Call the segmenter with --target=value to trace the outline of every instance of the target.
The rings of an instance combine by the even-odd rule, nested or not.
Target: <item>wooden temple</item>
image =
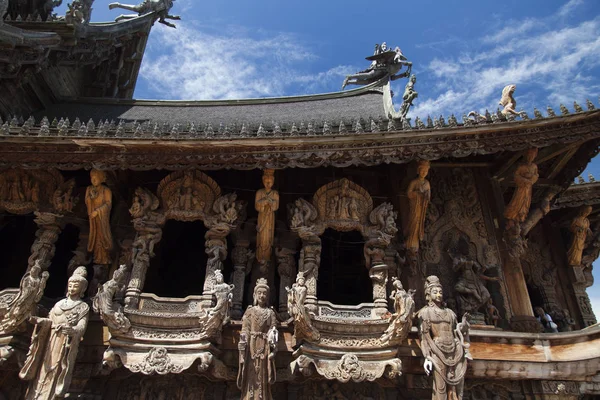
[[[394,110],[388,73],[355,89],[317,95],[228,101],[134,101],[133,95],[148,36],[155,21],[166,23],[172,0],[147,1],[114,23],[90,23],[91,0],[73,0],[65,17],[56,17],[44,2],[0,0],[0,184],[0,399],[224,400],[229,399],[592,399],[600,395],[600,329],[585,290],[593,284],[592,264],[600,252],[600,182],[576,180],[600,148],[600,112],[593,103],[514,115],[501,110],[481,115],[458,109],[457,115],[409,119]],[[407,64],[403,58],[386,50],[392,63]]]

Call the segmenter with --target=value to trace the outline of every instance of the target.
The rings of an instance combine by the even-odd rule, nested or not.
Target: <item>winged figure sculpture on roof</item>
[[[180,16],[168,14],[175,0],[143,0],[140,4],[136,5],[122,4],[117,2],[109,4],[109,9],[119,8],[131,11],[137,12],[139,15],[121,15],[115,19],[117,22],[123,20],[130,19],[150,13],[156,13],[159,22],[170,27],[176,28],[175,24],[166,21],[166,19],[177,20],[181,20]]]
[[[412,64],[403,54],[399,46],[392,50],[388,48],[384,41],[381,45],[376,44],[374,54],[365,58],[371,62],[370,66],[366,69],[357,73],[346,76],[342,86],[342,90],[348,85],[367,85],[377,81],[389,75],[390,80],[394,80],[410,76]],[[404,66],[407,69],[400,73]]]

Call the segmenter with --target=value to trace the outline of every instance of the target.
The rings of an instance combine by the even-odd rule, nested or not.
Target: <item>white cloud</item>
[[[557,108],[560,103],[571,104],[574,100],[582,104],[586,98],[596,96],[600,87],[597,77],[597,69],[600,64],[600,17],[573,25],[560,28],[553,22],[563,13],[579,5],[580,1],[571,1],[547,19],[526,19],[522,21],[511,21],[509,29],[504,29],[483,38],[480,43],[481,47],[477,52],[466,52],[455,57],[436,58],[427,65],[425,72],[429,78],[427,97],[421,96],[410,114],[422,116],[454,113],[458,116],[473,110],[482,111],[487,108],[491,111],[497,108],[502,88],[508,84],[517,84],[516,98],[519,109],[524,108],[531,112],[533,106],[542,107],[550,103]],[[525,85],[528,92],[535,91],[537,97],[521,95],[518,89]]]
[[[571,13],[574,9],[580,5],[581,5],[585,2],[582,0],[571,0],[562,6],[558,12],[558,16],[563,17],[565,17]]]
[[[297,85],[296,91],[305,92],[319,91],[320,88],[330,86],[332,82],[341,82],[344,75],[356,68],[347,66],[338,66],[313,75],[304,73],[297,67],[317,58],[292,35],[281,34],[262,39],[251,38],[249,34],[237,27],[215,34],[208,33],[208,29],[197,28],[185,22],[180,22],[175,29],[158,26],[154,28],[141,70],[141,78],[147,82],[150,94],[155,97],[175,99],[224,99],[262,97],[283,95],[289,85]]]

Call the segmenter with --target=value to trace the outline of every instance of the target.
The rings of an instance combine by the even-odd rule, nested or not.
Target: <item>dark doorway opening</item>
[[[49,275],[48,281],[45,288],[44,295],[49,298],[60,298],[65,297],[66,293],[67,283],[69,277],[68,266],[69,262],[73,256],[73,252],[77,247],[79,239],[79,229],[75,226],[71,224],[67,224],[61,233],[56,243],[56,247],[55,254],[48,269]]]
[[[369,303],[373,301],[372,284],[365,263],[363,251],[364,239],[360,233],[355,231],[347,232],[339,232],[328,228],[321,237],[322,243],[321,261],[319,270],[317,288],[317,296],[319,300],[326,300],[335,304],[346,305],[356,305],[362,303]]]
[[[156,248],[156,255],[151,260],[143,292],[153,293],[159,296],[181,298],[191,295],[202,295],[206,268],[207,256],[205,252],[205,241],[204,236],[207,231],[202,221],[184,222],[169,220],[164,226],[162,239]]]
[[[544,297],[541,290],[536,286],[529,284],[527,284],[527,288],[531,303],[531,304],[534,308],[536,307],[540,307],[544,308],[545,300],[544,302]]]
[[[11,288],[19,288],[20,281],[27,269],[28,263],[28,259],[31,254],[31,247],[34,242],[37,228],[33,215],[7,215],[0,216],[0,252],[1,256],[0,269],[0,289]]]

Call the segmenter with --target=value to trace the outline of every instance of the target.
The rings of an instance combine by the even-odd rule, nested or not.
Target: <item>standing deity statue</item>
[[[81,299],[87,288],[86,271],[85,267],[78,267],[69,279],[67,289],[67,297],[57,302],[51,310],[48,318],[33,317],[29,318],[35,325],[30,348],[24,365],[19,374],[22,379],[31,381],[24,400],[52,400],[56,398],[62,398],[68,391],[71,380],[80,342],[85,332],[88,320],[89,306]]]
[[[305,283],[304,272],[300,271],[297,276],[296,281],[291,288],[285,287],[288,294],[288,312],[293,317],[294,321],[295,336],[304,337],[313,340],[318,340],[320,337],[320,333],[312,326],[311,317],[305,306],[305,304],[307,293],[307,288]]]
[[[239,356],[239,367],[237,381],[237,385],[241,392],[241,400],[271,400],[271,385],[276,381],[275,357],[278,339],[277,322],[275,312],[266,305],[269,297],[269,289],[266,279],[258,278],[253,295],[254,306],[249,306],[243,316],[240,340],[238,344]]]
[[[116,332],[127,332],[131,326],[130,322],[123,312],[123,307],[115,298],[116,294],[124,289],[127,279],[126,265],[122,265],[113,273],[113,278],[99,287],[96,295],[93,300],[93,310],[99,314],[107,326]]]
[[[574,267],[579,267],[582,263],[582,257],[588,235],[592,235],[593,234],[590,229],[590,222],[588,217],[592,211],[592,206],[587,205],[580,208],[578,214],[571,223],[570,228],[572,235],[572,241],[567,256],[569,266]]]
[[[424,369],[428,376],[433,370],[433,387],[432,400],[462,400],[465,374],[467,367],[467,359],[472,359],[468,350],[469,314],[464,314],[461,322],[457,324],[457,318],[454,312],[444,306],[442,286],[437,276],[428,276],[424,286],[426,299],[429,303],[418,312],[420,343],[420,348],[425,358]]]
[[[212,292],[215,298],[215,303],[214,307],[202,312],[199,318],[199,322],[202,330],[202,336],[205,338],[219,338],[223,326],[230,322],[230,312],[232,304],[234,285],[225,283],[222,271],[218,269],[214,271],[214,279],[215,281]]]
[[[90,173],[92,185],[87,187],[85,197],[85,201],[89,218],[89,228],[88,251],[93,253],[93,263],[100,265],[104,265],[111,264],[111,254],[113,247],[113,240],[110,225],[110,216],[112,205],[112,191],[103,183],[107,182],[105,172],[94,169]]]
[[[7,304],[0,304],[0,314],[2,317],[0,320],[0,332],[8,333],[16,329],[31,316],[35,314],[37,304],[42,297],[49,274],[46,270],[42,272],[40,261],[36,260],[30,271],[25,274],[21,280],[20,285],[19,292],[15,298]]]
[[[407,336],[411,329],[414,316],[415,308],[414,296],[415,290],[411,289],[407,292],[403,287],[401,282],[398,278],[394,278],[393,285],[394,289],[389,297],[393,302],[394,312],[392,316],[388,327],[380,339],[382,343],[388,343],[393,341],[398,342],[402,342]]]
[[[517,167],[514,173],[514,180],[516,185],[516,189],[510,202],[504,212],[504,216],[508,222],[507,228],[524,222],[528,215],[531,203],[532,195],[532,187],[537,181],[539,177],[537,165],[533,163],[538,153],[537,147],[526,150],[525,157],[526,162]]]
[[[420,242],[424,239],[426,213],[431,196],[431,189],[430,184],[426,177],[429,171],[430,165],[429,161],[423,160],[419,162],[417,169],[418,173],[418,177],[410,182],[407,191],[407,196],[409,200],[409,211],[408,222],[404,233],[406,241],[406,248],[414,253],[418,252]]]
[[[269,262],[271,258],[274,234],[275,222],[275,213],[279,207],[279,195],[278,191],[272,189],[274,182],[274,171],[270,169],[264,169],[262,180],[264,187],[256,192],[255,201],[255,207],[258,212],[256,248],[256,258],[260,263],[265,264]]]

